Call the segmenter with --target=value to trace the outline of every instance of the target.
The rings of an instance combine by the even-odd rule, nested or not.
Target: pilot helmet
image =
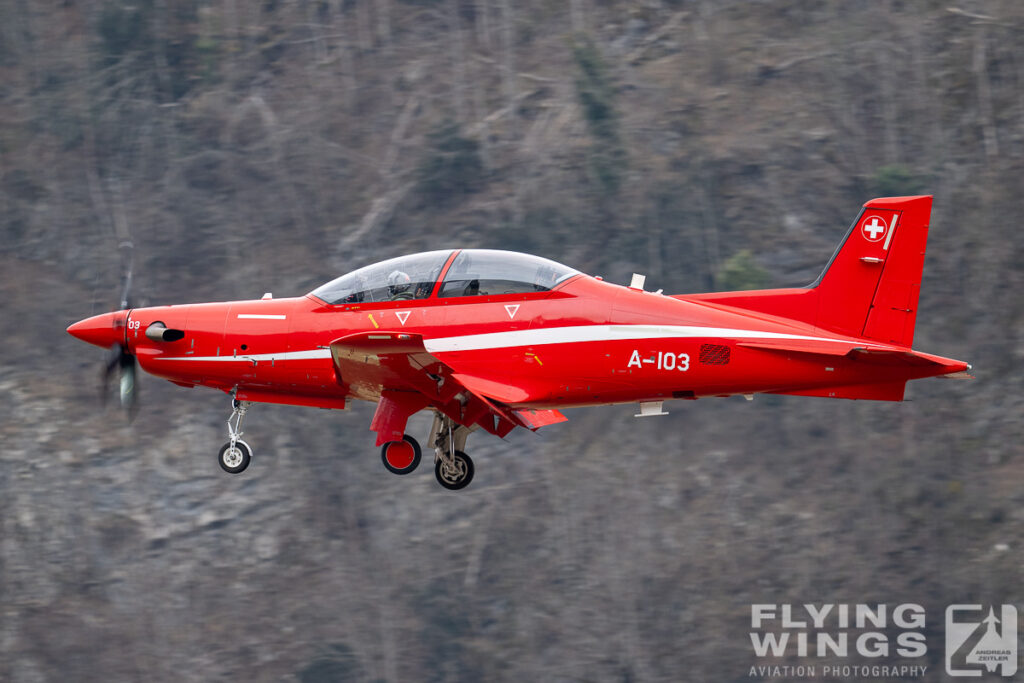
[[[406,273],[399,270],[395,270],[390,273],[387,280],[391,293],[394,294],[402,292],[407,290],[411,283],[410,277]]]

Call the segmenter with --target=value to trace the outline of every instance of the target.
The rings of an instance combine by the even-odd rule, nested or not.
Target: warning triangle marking
[[[520,305],[518,304],[509,304],[504,306],[506,310],[509,315],[510,319],[514,319],[515,314],[519,311]]]
[[[399,320],[402,325],[404,326],[411,312],[412,311],[396,311],[396,316]]]

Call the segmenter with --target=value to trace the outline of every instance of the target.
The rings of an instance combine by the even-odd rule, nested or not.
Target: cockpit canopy
[[[499,250],[468,249],[458,252],[438,289],[437,296],[444,297],[524,293],[546,291],[579,272],[556,262],[536,256]],[[421,299],[430,297],[440,275],[452,252],[443,250],[398,257],[362,268],[336,279],[314,290],[311,294],[329,304],[335,305]]]

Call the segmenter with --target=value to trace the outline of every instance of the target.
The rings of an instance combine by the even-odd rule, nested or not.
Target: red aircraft
[[[107,373],[119,367],[123,401],[132,401],[135,360],[150,373],[185,387],[208,386],[232,396],[229,440],[219,452],[219,465],[230,474],[246,470],[253,453],[239,428],[251,401],[342,409],[351,398],[378,403],[371,423],[385,468],[396,474],[410,474],[421,461],[421,446],[405,432],[408,418],[423,409],[435,412],[428,442],[435,452],[435,474],[442,487],[459,490],[471,481],[475,468],[464,451],[467,434],[479,428],[502,438],[518,425],[532,430],[566,420],[559,408],[637,402],[640,416],[661,415],[664,400],[761,393],[897,401],[903,399],[906,380],[944,375],[967,377],[968,363],[911,350],[932,198],[920,196],[875,199],[866,204],[819,278],[808,287],[668,296],[643,290],[643,277],[635,274],[630,287],[609,283],[543,258],[510,252],[471,249],[418,253],[367,266],[332,281],[303,297],[141,308],[129,307],[74,323],[67,331],[81,340],[117,351]]]

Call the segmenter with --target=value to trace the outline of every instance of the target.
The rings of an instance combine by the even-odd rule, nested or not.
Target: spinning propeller
[[[126,332],[127,319],[132,306],[130,292],[132,281],[132,242],[124,241],[119,244],[122,264],[122,287],[119,310],[95,316],[71,325],[67,330],[70,334],[89,343],[111,349],[111,355],[102,372],[101,399],[105,404],[110,392],[110,383],[116,374],[117,379],[119,403],[129,416],[133,417],[137,410],[137,392],[136,385],[137,363],[128,346]]]
[[[138,410],[136,389],[137,361],[130,352],[125,335],[125,326],[128,312],[133,308],[130,292],[132,283],[133,255],[133,242],[125,240],[117,246],[121,255],[122,271],[122,284],[120,302],[118,313],[125,311],[124,315],[111,321],[120,340],[111,350],[111,356],[102,373],[101,401],[105,404],[110,394],[110,381],[116,374],[117,380],[119,405],[132,419]]]

